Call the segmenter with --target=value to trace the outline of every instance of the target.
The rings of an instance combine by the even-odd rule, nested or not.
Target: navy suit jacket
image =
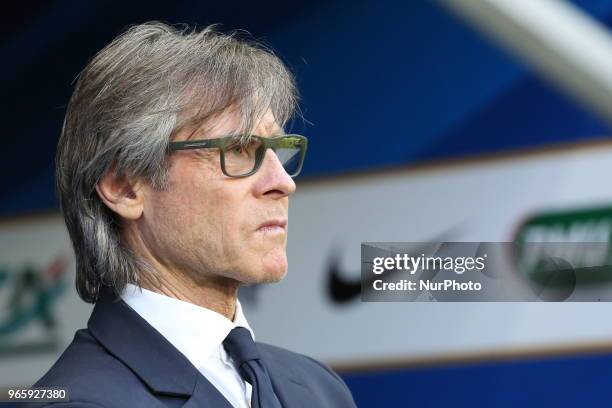
[[[200,408],[233,408],[221,393],[176,348],[125,303],[105,291],[95,306],[88,323],[88,328],[77,331],[74,339],[58,360],[33,387],[67,387],[70,402],[55,403],[49,406],[58,408],[79,407],[86,408],[104,407],[157,408],[169,407]],[[262,359],[270,374],[274,389],[283,407],[295,408],[356,407],[351,394],[344,382],[329,368],[309,357],[267,344],[257,343]]]

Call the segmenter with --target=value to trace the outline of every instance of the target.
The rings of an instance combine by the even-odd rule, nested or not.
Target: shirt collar
[[[254,334],[243,313],[240,302],[236,298],[236,308],[233,322],[215,311],[130,284],[128,284],[120,296],[124,301],[161,334],[178,350],[187,357],[195,367],[199,367],[205,359],[215,356],[225,361],[226,357],[223,352],[222,342],[232,329],[239,326],[247,328],[254,339]]]

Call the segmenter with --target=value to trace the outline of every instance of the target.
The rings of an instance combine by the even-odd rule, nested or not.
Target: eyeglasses
[[[296,177],[301,171],[304,160],[308,142],[306,137],[299,135],[284,135],[279,137],[267,138],[255,135],[249,135],[248,137],[240,136],[229,136],[212,139],[179,141],[170,143],[169,147],[171,151],[211,148],[218,148],[220,152],[220,161],[223,174],[229,177],[237,178],[249,176],[257,172],[262,163],[268,148],[274,151],[286,172],[292,177]]]

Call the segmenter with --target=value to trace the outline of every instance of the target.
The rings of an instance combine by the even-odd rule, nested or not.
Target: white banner
[[[367,241],[403,242],[444,241],[511,241],[523,221],[535,213],[581,209],[596,206],[612,206],[612,187],[608,182],[612,169],[612,144],[576,150],[417,169],[400,170],[301,183],[290,205],[288,258],[290,271],[281,283],[250,288],[241,292],[246,314],[255,331],[257,340],[276,344],[338,365],[357,364],[483,352],[612,341],[612,325],[607,323],[612,311],[611,303],[362,303],[354,290],[360,279],[360,243]],[[31,383],[47,370],[71,340],[76,329],[84,327],[92,307],[79,300],[74,289],[74,261],[61,216],[55,215],[0,223],[0,386]],[[336,284],[333,294],[328,285],[333,274]]]

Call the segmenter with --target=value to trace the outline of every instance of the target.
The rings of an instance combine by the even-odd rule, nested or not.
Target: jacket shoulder
[[[130,401],[135,402],[148,395],[146,387],[131,370],[99,344],[87,329],[77,330],[73,340],[49,371],[32,386],[41,388],[52,387],[60,387],[66,389],[71,402],[50,404],[49,407],[99,407],[128,406]]]
[[[263,343],[257,343],[262,357],[266,364],[285,370],[290,370],[294,376],[302,381],[307,386],[320,395],[326,395],[330,398],[338,402],[337,406],[355,406],[352,395],[347,385],[338,374],[325,364],[311,357],[279,347]]]

